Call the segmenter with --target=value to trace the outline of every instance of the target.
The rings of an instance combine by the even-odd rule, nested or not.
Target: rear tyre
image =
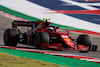
[[[78,36],[77,41],[77,49],[79,44],[83,45],[88,46],[88,50],[92,49],[91,48],[91,43],[90,36],[85,34],[82,34]]]
[[[5,45],[10,46],[16,46],[19,41],[19,34],[17,30],[13,29],[7,29],[4,33],[4,41]]]
[[[41,44],[44,42],[48,44],[49,44],[49,37],[48,33],[44,32],[39,32],[35,34],[34,43],[35,47],[37,48],[41,48]]]

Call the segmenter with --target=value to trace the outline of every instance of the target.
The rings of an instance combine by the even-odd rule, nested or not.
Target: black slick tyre
[[[7,29],[4,33],[4,41],[5,45],[10,46],[16,46],[19,40],[19,34],[17,30],[13,29]]]
[[[83,45],[88,46],[88,50],[92,49],[91,48],[91,43],[90,36],[85,34],[82,34],[78,36],[77,41],[77,49],[79,44]]]
[[[35,34],[34,43],[35,47],[38,48],[42,49],[41,46],[42,42],[44,42],[48,44],[49,44],[49,37],[48,33],[44,32],[39,32]]]

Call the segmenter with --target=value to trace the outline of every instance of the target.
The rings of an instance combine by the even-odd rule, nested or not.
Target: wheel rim
[[[38,48],[40,44],[40,39],[39,35],[36,35],[35,39],[36,39],[34,43],[35,47]]]

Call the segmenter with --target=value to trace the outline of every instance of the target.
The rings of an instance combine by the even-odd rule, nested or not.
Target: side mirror
[[[60,27],[55,27],[55,29],[58,29]]]

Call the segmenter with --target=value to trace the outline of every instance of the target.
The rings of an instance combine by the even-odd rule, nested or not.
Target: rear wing
[[[12,23],[12,28],[17,28],[17,26],[24,26],[29,27],[33,27],[33,24],[35,27],[36,23],[37,22],[29,21],[24,21],[14,20]]]

